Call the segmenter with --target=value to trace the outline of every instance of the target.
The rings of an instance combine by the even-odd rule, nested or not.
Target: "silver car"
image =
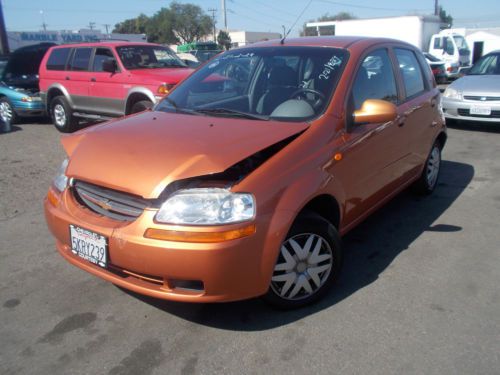
[[[443,95],[442,105],[445,117],[450,120],[462,120],[492,122],[500,122],[500,51],[494,51],[484,56],[476,62],[472,68],[467,73],[467,75],[457,80],[448,86]]]

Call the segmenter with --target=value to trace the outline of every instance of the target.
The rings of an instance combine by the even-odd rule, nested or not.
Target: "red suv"
[[[42,61],[39,72],[41,96],[56,128],[64,133],[76,130],[80,118],[98,120],[120,116],[142,111],[150,107],[170,91],[172,87],[192,72],[175,54],[172,50],[167,47],[149,43],[107,42],[105,43],[91,43],[57,46],[52,48]]]

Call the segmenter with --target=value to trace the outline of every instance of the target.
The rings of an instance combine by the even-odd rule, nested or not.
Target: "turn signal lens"
[[[163,84],[159,86],[157,92],[162,95],[165,95],[169,93],[169,91],[175,86],[172,84]]]
[[[167,230],[150,228],[146,230],[144,237],[153,239],[180,242],[211,243],[222,242],[236,239],[248,236],[254,234],[256,230],[255,224],[253,224],[239,229],[217,232],[195,232],[183,231]]]
[[[57,207],[59,203],[59,198],[52,189],[49,189],[47,196],[47,200],[55,207]]]

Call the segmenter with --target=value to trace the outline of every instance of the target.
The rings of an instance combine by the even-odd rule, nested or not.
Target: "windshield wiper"
[[[197,112],[199,111],[179,107],[176,102],[172,99],[168,97],[164,97],[163,100],[164,100],[170,104],[173,108],[175,112],[176,113],[187,114],[198,115],[202,115],[202,113]]]
[[[269,116],[262,115],[252,114],[231,109],[223,108],[209,108],[205,109],[201,108],[195,108],[194,111],[205,114],[213,115],[217,116],[218,115],[232,117],[238,117],[265,121],[269,120]]]

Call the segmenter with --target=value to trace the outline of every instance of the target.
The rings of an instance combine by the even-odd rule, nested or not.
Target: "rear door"
[[[405,173],[410,178],[416,174],[420,173],[421,167],[426,159],[433,141],[434,132],[428,128],[437,126],[436,118],[439,99],[439,90],[435,87],[428,67],[424,59],[411,49],[407,48],[398,47],[393,49],[398,64],[402,95],[400,128],[405,132],[404,143],[409,156],[406,158]]]
[[[103,47],[96,47],[94,53],[91,68],[89,87],[89,92],[90,96],[88,102],[91,106],[93,111],[97,113],[112,115],[124,115],[125,99],[128,90],[125,85],[125,76],[118,63],[115,55],[111,48]],[[103,63],[110,60],[114,60],[118,70],[113,73],[103,71]]]
[[[91,47],[78,47],[73,50],[67,70],[64,75],[64,85],[68,90],[72,100],[75,110],[87,111],[91,109],[91,104],[89,101],[90,64],[93,48]]]

